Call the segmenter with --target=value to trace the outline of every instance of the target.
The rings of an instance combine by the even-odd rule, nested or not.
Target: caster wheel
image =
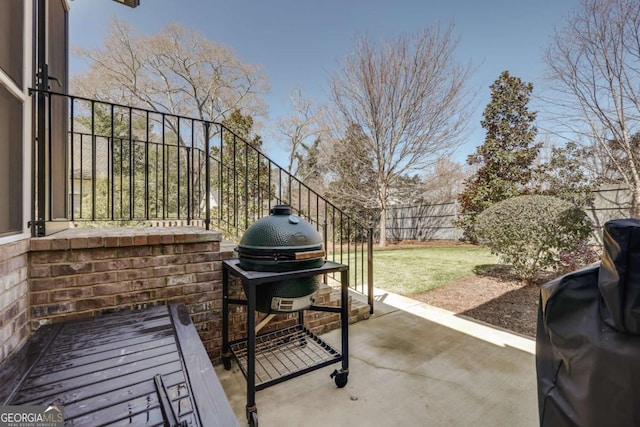
[[[230,370],[232,366],[232,363],[230,358],[223,358],[223,365],[225,369],[226,370]]]
[[[248,422],[249,426],[254,427],[258,427],[258,416],[256,412],[251,412],[248,417]]]
[[[338,388],[342,388],[345,387],[348,381],[348,372],[340,372],[336,370],[329,376],[334,379],[335,383]]]
[[[338,388],[342,388],[347,385],[348,379],[348,375],[345,373],[340,373],[342,374],[338,374],[334,379],[335,383]]]

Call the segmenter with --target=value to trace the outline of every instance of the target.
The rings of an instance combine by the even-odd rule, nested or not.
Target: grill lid
[[[270,216],[264,217],[257,221],[247,229],[242,238],[239,245],[239,249],[257,250],[261,250],[266,248],[270,250],[301,251],[321,248],[322,244],[322,238],[312,225],[298,216],[291,214],[291,207],[287,205],[278,205],[273,208]]]
[[[242,237],[237,249],[241,267],[261,271],[284,271],[321,266],[325,254],[322,248],[322,238],[316,229],[308,222],[298,216],[291,214],[291,207],[287,205],[277,205],[271,211],[271,215],[261,218],[248,228]]]

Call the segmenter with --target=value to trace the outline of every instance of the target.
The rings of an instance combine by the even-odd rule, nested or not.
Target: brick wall
[[[340,327],[340,315],[337,313],[331,313],[308,310],[304,312],[304,323],[306,327],[316,334],[321,334]],[[244,338],[247,334],[246,327],[246,306],[242,305],[230,305],[230,318],[229,322],[230,334],[230,340],[235,340]],[[299,316],[297,312],[288,314],[279,314],[272,318],[260,331],[260,333],[270,332],[282,328],[297,325]],[[318,305],[328,305],[339,306],[340,302],[340,297],[339,292],[332,292],[331,288],[325,285],[318,290],[314,303]],[[245,295],[239,280],[234,280],[229,292],[231,298],[244,299]],[[368,318],[369,314],[368,310],[353,310],[350,319],[350,323]],[[262,313],[256,313],[256,326],[266,315]]]
[[[221,249],[221,234],[194,227],[173,227],[161,228],[148,228],[90,229],[70,229],[47,237],[31,239],[28,267],[29,275],[28,314],[31,330],[35,330],[42,324],[98,316],[122,310],[141,309],[149,306],[182,303],[188,306],[195,326],[213,362],[220,361],[222,341],[222,260],[232,256],[231,247]],[[306,311],[305,324],[317,334],[340,327],[340,314]],[[246,306],[232,306],[230,312],[230,340],[246,337]],[[298,313],[277,316],[260,332],[265,332],[296,324]],[[316,299],[317,304],[339,304],[339,296],[326,287],[320,290]],[[368,306],[352,308],[350,322],[369,318]],[[245,297],[240,285],[237,281],[231,288],[232,296]],[[257,313],[258,322],[265,315]]]
[[[28,319],[28,261],[29,239],[25,239],[17,242],[0,245],[0,363],[23,344],[29,336]]]
[[[220,233],[193,227],[161,228],[71,229],[43,238],[31,239],[29,259],[29,309],[31,329],[35,330],[42,324],[97,316],[121,310],[139,309],[155,305],[185,303],[189,308],[195,325],[207,350],[213,359],[219,357],[221,342],[221,274]]]

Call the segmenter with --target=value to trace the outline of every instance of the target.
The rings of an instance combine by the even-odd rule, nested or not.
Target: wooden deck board
[[[93,351],[86,351],[81,355],[75,352],[71,352],[54,354],[49,354],[46,360],[42,360],[32,372],[33,375],[41,375],[45,373],[49,373],[110,359],[129,355],[154,348],[170,346],[175,350],[175,339],[172,337],[167,337],[159,340],[155,339],[151,339],[144,341],[143,337],[132,339],[127,343],[122,343],[122,348],[117,349],[113,349],[113,345],[107,344],[90,349]]]
[[[116,378],[121,378],[124,383],[128,382],[127,376],[142,371],[173,365],[177,368],[181,368],[179,357],[175,354],[169,353],[143,359],[120,365],[114,364],[95,364],[95,370],[93,365],[83,366],[77,369],[72,369],[29,378],[23,384],[23,390],[35,388],[41,389],[51,386],[59,387],[62,384],[68,386],[68,390],[84,386],[91,386],[103,381]],[[66,391],[66,387],[61,389]]]
[[[128,348],[122,348],[122,354],[112,354],[118,351],[110,352],[110,357],[99,357],[106,354],[101,352],[97,355],[91,355],[89,363],[85,360],[81,361],[72,360],[65,363],[64,369],[56,368],[36,372],[32,372],[32,378],[38,378],[45,382],[76,377],[99,370],[104,370],[115,367],[120,367],[163,356],[171,356],[170,361],[177,360],[179,356],[174,355],[177,350],[176,344],[170,344],[166,345],[153,347],[134,352],[128,351]]]
[[[116,327],[105,329],[88,330],[83,332],[78,331],[73,332],[65,328],[61,331],[56,340],[55,345],[50,351],[51,354],[72,351],[80,351],[86,349],[90,349],[98,345],[109,343],[114,344],[120,341],[143,336],[147,336],[156,339],[168,336],[173,333],[172,325],[167,322],[165,318],[160,320],[154,320],[144,328],[140,326],[134,327],[128,325],[122,328]]]
[[[86,387],[75,390],[71,393],[55,395],[49,395],[31,400],[20,401],[20,405],[33,405],[56,404],[64,405],[66,410],[75,411],[80,414],[91,411],[93,407],[92,404],[96,403],[97,409],[103,405],[108,405],[111,398],[110,393],[129,393],[129,389],[147,383],[144,387],[154,387],[152,382],[149,377],[154,371],[141,372],[130,380],[125,387],[116,388],[121,379],[116,379],[105,382],[104,386],[108,391],[96,388]],[[163,377],[165,382],[174,386],[185,382],[184,372],[181,370],[170,372],[168,370],[159,372]]]

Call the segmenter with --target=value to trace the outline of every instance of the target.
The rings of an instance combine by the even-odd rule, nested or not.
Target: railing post
[[[29,224],[32,230],[32,237],[45,236],[46,204],[47,199],[46,188],[46,178],[45,174],[46,168],[46,105],[44,91],[48,90],[48,79],[49,81],[46,45],[46,18],[46,0],[38,0],[35,5],[38,21],[36,26],[37,36],[37,51],[36,64],[37,68],[36,81],[36,106],[37,128],[35,132],[34,150],[33,154],[35,171],[37,175],[33,181],[34,197],[33,202],[31,220]]]
[[[326,219],[326,215],[325,215],[323,227],[323,236],[324,246],[325,256],[325,260],[328,260],[328,231],[327,229],[328,225]],[[327,274],[323,275],[323,282],[326,286],[327,283]]]
[[[134,155],[135,145],[134,147],[132,132],[133,134],[133,127],[132,123],[133,119],[133,111],[132,107],[129,107],[128,112],[129,112],[128,117],[129,126],[128,130],[129,162],[129,219],[133,219],[135,216],[135,176]]]
[[[72,97],[70,97],[70,126],[69,149],[68,157],[70,164],[70,180],[69,178],[70,186],[70,205],[69,216],[72,222],[75,218],[75,205],[74,196],[75,192],[74,167],[74,124],[74,101]],[[80,196],[80,198],[80,204],[82,201]]]
[[[370,307],[370,314],[374,314],[374,295],[373,272],[373,228],[368,228],[368,239],[367,262],[367,270],[368,276],[367,281],[368,286],[367,290],[368,298],[368,303]]]
[[[245,223],[244,228],[245,230],[249,228],[249,191],[248,186],[249,188],[249,145],[245,145],[245,166],[244,187],[244,191]]]
[[[211,214],[210,210],[211,200],[211,193],[210,170],[209,145],[209,137],[210,125],[208,121],[205,124],[205,169],[206,180],[205,189],[205,226],[206,230],[210,230]]]
[[[187,225],[191,225],[191,215],[192,217],[191,210],[192,201],[191,178],[191,167],[190,163],[192,156],[190,147],[186,147],[186,156],[187,160],[186,163],[187,197]],[[192,135],[193,138],[193,132]]]
[[[110,110],[110,130],[111,128],[109,143],[109,157],[110,165],[108,179],[110,183],[108,185],[110,193],[110,199],[107,200],[110,202],[110,218],[113,222],[115,218],[115,156],[115,114],[114,105],[111,103]],[[120,172],[121,170],[121,154],[120,157]]]
[[[91,104],[91,217],[92,221],[96,221],[96,193],[97,195],[96,173],[97,167],[96,169],[97,162],[96,149],[97,145],[95,127],[95,101],[92,101]]]
[[[149,118],[149,111],[146,111],[145,124],[145,147],[144,145],[145,153],[145,176],[144,180],[145,182],[144,186],[145,202],[145,212],[144,216],[146,220],[149,220],[149,202],[150,198],[149,181]]]
[[[225,198],[225,193],[224,180],[224,172],[223,168],[224,164],[224,126],[220,125],[220,157],[218,167],[218,189],[217,189],[219,197],[217,202],[218,204],[218,221],[219,227],[222,227],[223,214]],[[207,162],[210,160],[207,156]],[[227,184],[227,190],[228,188],[228,182]],[[228,206],[226,210],[229,210]],[[227,196],[228,198],[228,191]]]

